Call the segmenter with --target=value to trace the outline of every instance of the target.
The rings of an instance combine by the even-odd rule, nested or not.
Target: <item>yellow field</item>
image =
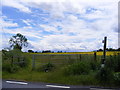
[[[120,51],[107,51],[106,54],[107,56],[112,55],[117,55],[119,53],[120,55]],[[103,52],[97,52],[97,55],[103,55]]]
[[[69,52],[63,53],[65,52],[61,53],[30,53],[33,54],[94,54],[94,52]],[[119,53],[120,55],[120,51],[107,51],[106,54],[107,56],[112,55],[117,55]],[[101,50],[100,52],[96,52],[97,55],[103,55],[103,52]]]

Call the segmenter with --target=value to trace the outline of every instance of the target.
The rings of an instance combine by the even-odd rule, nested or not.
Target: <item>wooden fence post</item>
[[[95,62],[97,57],[96,52],[94,52],[94,60]]]
[[[82,58],[81,54],[80,53],[80,57],[79,55],[80,59],[81,62]]]
[[[32,70],[36,69],[35,68],[35,55],[33,53],[32,58]]]

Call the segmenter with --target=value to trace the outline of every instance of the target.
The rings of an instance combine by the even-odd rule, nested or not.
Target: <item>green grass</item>
[[[6,79],[11,79],[18,80],[27,81],[40,82],[55,83],[65,84],[74,85],[91,85],[89,84],[94,85],[96,85],[96,82],[93,74],[92,73],[89,75],[84,75],[86,76],[82,75],[69,76],[65,76],[64,74],[63,69],[64,66],[60,66],[56,67],[57,68],[50,72],[41,72],[43,71],[39,72],[35,70],[33,72],[32,69],[32,58],[33,57],[29,56],[29,54],[26,54],[26,56],[30,59],[30,63],[28,67],[24,68],[20,68],[18,72],[12,73],[10,73],[3,71],[2,75],[3,77],[1,78]]]
[[[78,63],[76,62],[82,61],[93,60],[94,62],[94,55],[82,54],[83,55],[77,54],[34,54],[35,66],[38,67],[43,64],[46,64],[50,62],[51,63],[56,64],[54,65],[59,67],[65,65],[71,64],[75,62]],[[33,54],[26,53],[27,58],[28,57],[32,57],[30,58],[32,59]],[[99,61],[101,60],[101,56],[97,56],[96,60]]]
[[[18,72],[14,73],[3,72],[3,79],[9,79],[20,80],[25,81],[40,82],[55,83],[61,84],[74,85],[95,85],[95,86],[99,85],[99,84],[95,77],[96,72],[91,71],[89,74],[83,75],[64,75],[63,68],[56,69],[53,71],[49,72],[45,72],[31,71],[31,68],[27,68],[23,69],[20,69]]]
[[[63,54],[62,56],[58,55],[51,56],[51,55],[44,56],[44,54],[36,56],[35,58],[36,62],[46,63],[50,62],[54,64],[56,68],[49,72],[37,71],[36,68],[33,72],[32,69],[32,55],[28,53],[25,53],[25,56],[29,59],[29,63],[28,67],[20,68],[19,68],[18,72],[12,73],[8,73],[10,72],[3,71],[2,75],[3,77],[3,79],[12,79],[26,81],[40,82],[55,83],[63,84],[74,85],[90,85],[99,86],[102,84],[96,79],[96,75],[98,71],[98,69],[96,69],[94,70],[95,65],[99,66],[101,62],[100,61],[101,56],[97,56],[97,61],[94,61],[94,59],[93,55],[83,55],[81,61],[79,56],[80,55],[76,55],[66,56],[66,58]],[[87,68],[87,69],[89,68],[89,72],[84,74],[80,73],[77,73],[75,70],[77,69],[78,71],[80,66],[81,68],[82,69]],[[72,72],[75,71],[75,74],[69,73],[69,75],[65,75],[64,70],[65,72],[65,67],[66,67],[69,69],[67,70],[72,69]],[[85,65],[84,65],[81,67],[81,64],[76,65],[78,62],[79,64],[82,60],[83,63],[91,64],[90,68]],[[42,64],[36,64],[36,67],[38,67]],[[64,63],[64,66],[63,64],[61,65],[55,63],[57,63]],[[110,86],[113,84],[107,84],[106,85]],[[91,61],[95,63],[90,63]],[[75,63],[77,63],[76,64],[72,64]],[[67,66],[68,64],[69,66]],[[70,68],[68,67],[70,66]],[[114,57],[113,58],[114,60]],[[114,84],[113,85],[114,87]]]
[[[3,78],[6,79],[11,79],[18,80],[29,81],[42,82],[57,83],[63,84],[76,85],[91,85],[89,84],[93,85],[96,85],[96,81],[97,82],[93,76],[95,76],[91,74],[89,75],[84,75],[68,76],[64,76],[64,75],[61,70],[57,70],[52,72],[43,72],[31,71],[27,69],[23,69],[25,70],[22,70],[16,73],[12,73],[12,74],[7,72],[3,72]]]

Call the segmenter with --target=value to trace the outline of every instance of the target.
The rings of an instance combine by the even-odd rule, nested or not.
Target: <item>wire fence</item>
[[[33,54],[32,57],[32,67],[33,69],[42,65],[44,65],[48,63],[51,63],[57,66],[68,65],[74,63],[78,63],[79,61],[86,60],[94,60],[92,61],[100,60],[100,56],[98,56],[95,54],[92,55],[88,54]]]

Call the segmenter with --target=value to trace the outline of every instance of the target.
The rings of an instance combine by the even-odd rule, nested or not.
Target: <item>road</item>
[[[67,89],[73,90],[72,89],[87,90],[99,90],[97,89],[102,90],[108,90],[106,89],[102,89],[88,86],[77,86],[67,85],[55,84],[47,83],[33,82],[18,81],[8,80],[2,80],[2,86],[3,90],[6,89],[10,90],[8,89],[12,90],[14,88],[18,88],[18,89],[22,88],[26,88],[25,90],[27,90],[27,88],[32,89],[35,90],[33,89],[38,89],[42,88],[40,89],[45,88],[60,88],[58,89],[62,88]],[[118,90],[116,89],[107,89],[110,90]]]

